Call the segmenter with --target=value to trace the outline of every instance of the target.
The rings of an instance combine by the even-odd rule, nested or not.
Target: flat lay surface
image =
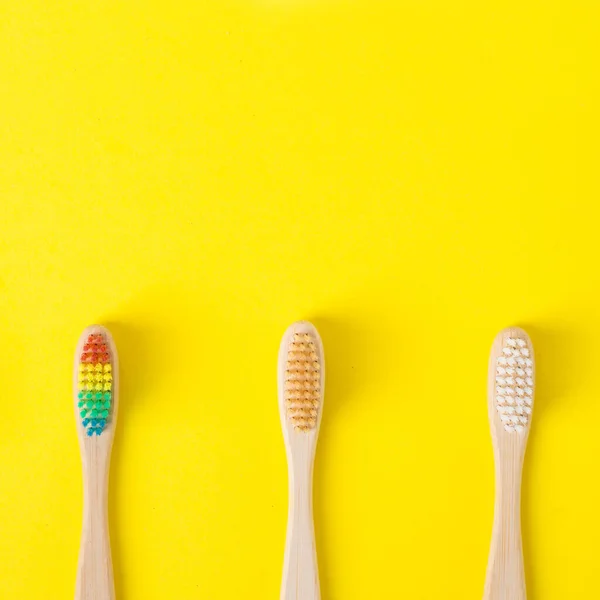
[[[279,597],[287,517],[287,468],[277,400],[277,351],[284,330],[299,318],[314,322],[323,340],[327,373],[314,477],[314,514],[322,600],[465,600],[482,598],[493,521],[494,470],[486,394],[489,351],[497,331],[515,324],[530,334],[536,359],[535,401],[524,469],[522,504],[525,573],[529,600],[578,600],[600,597],[598,576],[600,423],[600,300],[597,151],[600,132],[597,34],[600,6],[590,0],[520,3],[310,0],[216,1],[202,2],[21,0],[0,5],[0,374],[4,402],[0,445],[0,599],[63,600],[73,597],[82,521],[82,478],[72,391],[74,349],[85,326],[100,322],[113,333],[120,362],[120,394],[109,492],[110,528],[117,600],[267,600]]]

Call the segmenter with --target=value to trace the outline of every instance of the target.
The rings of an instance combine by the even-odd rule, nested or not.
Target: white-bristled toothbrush
[[[513,327],[501,331],[495,339],[491,351],[488,380],[488,411],[495,457],[495,508],[492,538],[484,592],[484,600],[526,600],[526,590],[521,531],[521,485],[523,464],[532,416],[535,384],[535,368],[533,346],[527,333],[521,329]]]
[[[318,332],[312,324],[303,321],[292,324],[284,334],[280,347],[278,365],[278,390],[280,415],[286,449],[289,475],[289,503],[287,533],[280,600],[320,600],[320,592],[312,506],[314,459],[322,412],[325,371],[323,348]]]

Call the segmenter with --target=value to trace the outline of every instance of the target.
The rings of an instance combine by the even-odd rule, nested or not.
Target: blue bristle
[[[84,427],[88,427],[87,426],[89,422],[89,419],[86,418],[82,420],[82,424]]]
[[[98,425],[102,428],[100,429],[104,429],[104,428],[106,424],[106,420],[104,419],[102,419],[98,421]]]
[[[97,423],[97,420],[96,419],[92,419],[91,421],[91,425],[92,427],[96,427]]]
[[[92,428],[88,428],[87,431],[87,435],[91,437],[93,435],[94,431],[94,429]]]

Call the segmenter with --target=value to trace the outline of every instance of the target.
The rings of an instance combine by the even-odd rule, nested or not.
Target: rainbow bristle
[[[78,410],[82,420],[81,422],[88,436],[101,435],[109,419],[112,400],[112,383],[113,379],[111,359],[109,347],[102,334],[90,334],[83,347],[78,370]]]

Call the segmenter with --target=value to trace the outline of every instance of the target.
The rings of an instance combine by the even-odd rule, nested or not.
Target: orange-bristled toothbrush
[[[313,491],[313,469],[322,411],[325,376],[323,347],[318,332],[312,324],[303,321],[292,324],[284,334],[280,347],[278,365],[278,390],[280,415],[288,462],[289,496],[288,520],[282,584],[280,600],[320,600],[320,590],[314,529],[312,497]]]

